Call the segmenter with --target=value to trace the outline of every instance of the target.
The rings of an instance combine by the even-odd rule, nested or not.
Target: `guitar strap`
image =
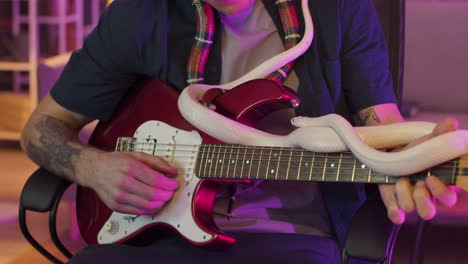
[[[188,85],[202,83],[204,80],[204,72],[207,60],[210,53],[213,42],[214,28],[214,15],[213,8],[208,4],[199,0],[194,0],[193,4],[196,10],[197,24],[197,31],[195,39],[187,65],[187,81]],[[301,37],[299,30],[299,24],[292,0],[276,0],[276,4],[283,28],[284,32],[283,36],[283,40],[285,51],[296,45],[300,41]],[[285,81],[295,64],[294,60],[265,77],[266,78],[281,83]],[[231,184],[229,185],[231,199],[229,201],[227,211],[228,217],[231,216],[233,205],[237,191],[237,184]],[[255,181],[251,188],[254,188],[263,181]]]
[[[187,83],[190,85],[204,82],[204,72],[207,59],[210,53],[213,42],[214,28],[214,14],[212,6],[200,0],[194,0],[193,4],[196,10],[197,24],[197,31],[195,39],[187,65]],[[299,33],[299,24],[292,0],[276,0],[275,5],[276,3],[281,20],[284,32],[284,37],[283,42],[286,51],[296,45],[300,40],[301,36]],[[273,80],[282,83],[287,77],[294,66],[295,60],[291,62],[265,77],[267,79]]]

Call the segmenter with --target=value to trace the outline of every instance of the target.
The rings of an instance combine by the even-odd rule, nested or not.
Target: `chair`
[[[387,217],[386,210],[377,194],[368,198],[354,217],[342,252],[342,262],[347,263],[349,258],[376,262],[390,263],[393,247],[400,227],[393,224]],[[19,212],[19,222],[22,233],[32,246],[53,263],[64,263],[49,252],[34,239],[28,230],[26,220],[27,211],[44,212],[49,212],[49,227],[52,240],[59,250],[67,257],[73,256],[60,241],[56,229],[56,222],[57,208],[62,195],[72,183],[41,168],[32,174],[24,186],[21,196]],[[404,22],[404,0],[373,0],[382,24],[388,45],[390,57],[390,68],[394,81],[394,88],[400,103],[402,93]]]
[[[385,207],[379,196],[376,193],[369,197],[357,212],[353,218],[342,253],[342,263],[347,263],[349,259],[356,259],[384,263],[391,263],[393,249],[400,227],[394,224],[388,219]],[[393,80],[393,88],[396,95],[399,107],[401,107],[402,98],[404,46],[405,0],[372,0],[380,20],[387,44],[389,56],[390,68]],[[417,240],[415,250],[420,246]]]

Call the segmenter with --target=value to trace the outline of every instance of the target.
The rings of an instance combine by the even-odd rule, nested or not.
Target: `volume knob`
[[[104,226],[104,230],[112,234],[116,234],[118,232],[119,226],[119,222],[110,220],[106,222]]]

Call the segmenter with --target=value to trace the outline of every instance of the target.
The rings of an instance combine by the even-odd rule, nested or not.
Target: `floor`
[[[7,142],[0,142],[0,191],[0,264],[9,264],[32,263],[36,264],[49,263],[32,248],[24,239],[20,233],[17,223],[16,214],[21,189],[27,178],[37,167],[21,152],[17,143]],[[461,202],[453,209],[441,209],[442,216],[436,218],[427,238],[427,247],[424,264],[468,264],[468,193],[463,193],[460,197]],[[410,224],[404,226],[398,239],[395,255],[394,263],[401,264],[409,263],[409,258],[415,233],[414,225]],[[62,224],[59,231],[66,244],[75,250],[83,246],[80,240],[72,239],[70,229],[71,224],[70,213],[72,209],[69,202],[62,202],[60,209],[59,220]],[[47,219],[45,215],[39,214],[33,214],[28,217],[32,232],[43,242],[50,246],[50,240],[46,231]],[[410,217],[410,222],[415,223],[414,217]],[[438,121],[437,117],[430,121]],[[462,124],[468,124],[468,120]]]

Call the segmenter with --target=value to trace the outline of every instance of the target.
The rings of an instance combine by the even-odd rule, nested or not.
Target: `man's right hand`
[[[111,209],[118,212],[139,215],[145,214],[152,215],[158,212],[165,203],[172,198],[174,192],[178,187],[178,181],[165,175],[175,175],[177,170],[159,157],[140,152],[105,152],[79,142],[78,137],[79,130],[94,119],[71,111],[58,104],[51,96],[47,95],[32,114],[26,125],[21,137],[21,146],[28,156],[40,166],[45,168],[57,175],[62,176],[85,187],[89,187],[95,190],[103,202]]]
[[[176,168],[169,165],[165,160],[160,157],[140,152],[103,152],[99,151],[94,153],[94,157],[87,162],[83,162],[77,169],[79,174],[81,174],[80,184],[95,190],[101,199],[111,210],[123,213],[138,215],[155,215],[173,195],[179,185],[176,179],[167,176],[175,176],[177,172]]]

